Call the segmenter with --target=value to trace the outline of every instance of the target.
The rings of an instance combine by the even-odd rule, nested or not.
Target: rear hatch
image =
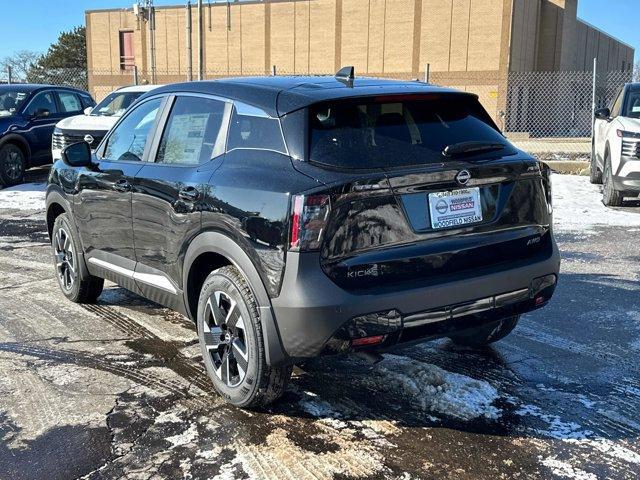
[[[345,289],[391,288],[407,282],[434,283],[525,263],[548,257],[552,251],[549,176],[538,161],[514,148],[500,133],[475,96],[455,93],[433,95],[403,95],[357,98],[313,105],[307,111],[309,125],[307,162],[294,162],[297,168],[327,184],[330,206],[319,249],[322,269],[336,283]]]

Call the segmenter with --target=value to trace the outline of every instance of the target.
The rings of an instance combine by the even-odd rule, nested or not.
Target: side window
[[[25,115],[33,115],[39,110],[48,110],[50,115],[57,114],[57,109],[53,92],[49,91],[47,92],[41,92],[36,95],[31,101],[27,107],[25,111]]]
[[[622,105],[624,97],[624,89],[619,92],[619,93],[611,109],[611,117],[613,118],[617,117],[621,115]]]
[[[79,112],[83,110],[79,97],[75,94],[71,92],[59,91],[58,95],[63,113],[68,113]]]
[[[272,150],[283,153],[287,153],[284,143],[280,126],[279,119],[270,117],[263,111],[253,107],[236,103],[233,113],[230,125],[229,139],[227,151],[235,149],[259,149]]]
[[[222,128],[225,110],[225,102],[208,98],[187,96],[178,96],[173,105],[160,142],[156,159],[156,163],[180,165],[199,165],[223,153],[226,129]]]
[[[142,103],[128,114],[110,134],[105,147],[103,158],[114,161],[141,161],[149,138],[152,134],[154,124],[163,100],[159,98]]]

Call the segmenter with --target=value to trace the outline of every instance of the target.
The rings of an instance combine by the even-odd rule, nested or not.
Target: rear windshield
[[[502,155],[515,152],[513,148],[494,126],[493,122],[475,97],[455,94],[435,97],[368,99],[362,99],[322,103],[310,107],[310,138],[309,161],[342,168],[364,169],[371,168],[388,168],[446,161],[442,152],[447,146],[464,142],[486,142],[506,144],[506,149],[501,151]]]

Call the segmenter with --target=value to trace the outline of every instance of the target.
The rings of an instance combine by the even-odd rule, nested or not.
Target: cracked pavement
[[[0,478],[22,479],[119,478],[137,479],[328,478],[437,478],[475,479],[520,478],[636,479],[640,468],[640,267],[638,249],[639,229],[621,226],[557,233],[563,259],[561,282],[550,306],[525,316],[513,335],[489,349],[458,349],[445,340],[395,349],[375,366],[351,357],[331,357],[310,361],[297,370],[283,399],[266,411],[247,412],[225,405],[213,390],[203,366],[195,330],[189,320],[110,283],[96,305],[82,306],[65,301],[55,280],[42,209],[36,204],[34,209],[0,208]],[[31,181],[43,182],[47,171],[31,172]],[[640,209],[635,206],[621,210],[640,215]]]

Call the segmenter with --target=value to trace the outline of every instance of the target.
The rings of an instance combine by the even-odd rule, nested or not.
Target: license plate
[[[454,227],[477,223],[483,221],[480,197],[480,188],[471,188],[432,193],[428,195],[431,224],[433,229],[441,229]]]

